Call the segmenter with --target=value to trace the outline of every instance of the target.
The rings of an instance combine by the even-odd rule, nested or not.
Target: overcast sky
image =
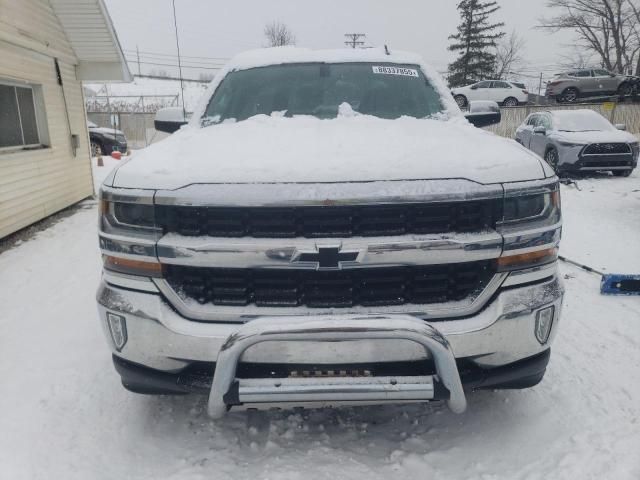
[[[339,48],[344,46],[344,32],[366,33],[367,44],[374,46],[388,45],[392,48],[418,52],[441,72],[454,57],[447,49],[449,35],[455,32],[459,19],[455,0],[322,0],[318,1],[300,0],[175,0],[182,55],[196,57],[219,57],[223,59],[247,49],[265,46],[263,30],[266,23],[276,19],[288,25],[295,34],[298,46],[317,48]],[[161,56],[149,57],[145,52],[171,54],[176,53],[171,0],[105,0],[111,15],[123,48],[129,51],[139,47],[143,61],[154,63],[172,63],[171,59],[163,61]],[[550,74],[557,70],[556,64],[563,61],[561,55],[571,52],[572,35],[566,33],[552,34],[534,28],[539,17],[550,14],[543,0],[499,0],[502,9],[495,14],[495,20],[505,22],[505,31],[516,30],[526,41],[526,57],[528,64],[521,69],[523,74],[535,76],[541,71]],[[201,59],[189,59],[207,67],[217,60]],[[198,70],[185,70],[185,76],[198,77]],[[161,66],[143,65],[143,72],[152,68],[172,70]],[[131,65],[131,71],[137,71],[137,66]]]

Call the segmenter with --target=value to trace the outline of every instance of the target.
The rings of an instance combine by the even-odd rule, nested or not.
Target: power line
[[[146,65],[161,66],[178,68],[182,67],[183,68],[195,69],[214,70],[219,70],[223,67],[217,66],[203,66],[195,65],[179,64],[181,65],[175,64],[161,63],[141,61],[138,62],[136,59],[126,58],[127,61],[136,64]]]
[[[177,57],[171,58],[157,58],[149,57],[145,55],[140,55],[125,53],[125,56],[131,57],[135,56],[136,59],[141,58],[148,61],[155,62],[168,62],[177,61]],[[212,62],[208,62],[193,60],[186,60],[181,56],[182,62],[187,63],[194,65],[217,66],[221,67],[225,65],[225,63]]]
[[[146,56],[171,57],[177,57],[177,55],[168,53],[153,52],[133,50],[129,49],[122,49],[126,53],[138,53],[142,54]],[[181,55],[181,58],[185,58],[205,60],[219,60],[226,61],[230,59],[230,57],[219,57],[197,56],[193,56]]]
[[[359,39],[361,38],[365,38],[367,34],[357,33],[347,33],[343,35],[348,39],[348,40],[344,42],[346,46],[350,46],[354,49],[358,46],[362,46],[366,43],[363,41]]]

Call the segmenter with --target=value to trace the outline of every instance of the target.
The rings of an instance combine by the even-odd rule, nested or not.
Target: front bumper
[[[451,398],[456,377],[472,389],[487,386],[531,386],[542,378],[547,361],[519,373],[511,367],[545,355],[557,331],[563,295],[563,286],[553,267],[549,276],[534,284],[500,289],[480,312],[464,318],[425,321],[409,315],[310,315],[303,317],[257,318],[244,323],[200,322],[181,317],[157,292],[136,291],[102,281],[97,297],[101,323],[114,351],[114,360],[126,386],[132,390],[147,393],[183,393],[207,391],[211,387],[213,372],[221,373],[220,360],[231,347],[248,336],[260,336],[260,341],[250,342],[232,355],[234,359],[225,361],[226,378],[211,397],[217,404],[209,409],[217,417],[222,409],[221,399],[235,383],[229,371],[254,380],[241,388],[258,396],[278,398],[276,390],[265,391],[264,378],[290,376],[291,371],[368,371],[385,378],[420,373],[418,382],[411,380],[408,387],[431,393],[422,399]],[[387,388],[368,384],[355,393],[337,381],[330,387],[344,393],[339,399],[364,401],[360,391],[365,388],[369,392],[377,388],[384,393],[377,398],[393,401],[417,401],[404,394],[389,393]],[[537,340],[534,332],[537,312],[549,306],[555,306],[555,314],[549,338],[543,345]],[[110,335],[106,317],[109,311],[126,319],[127,342],[118,352]],[[384,330],[386,335],[358,334],[344,337],[344,330],[337,328],[321,334],[318,328],[324,325],[349,325],[357,320],[364,320],[377,331]],[[286,386],[301,399],[310,392],[298,384]],[[287,336],[279,337],[270,328],[285,321]],[[451,365],[452,360],[456,374],[443,375],[437,363]],[[436,355],[438,341],[427,345],[430,336],[438,340],[450,354]],[[411,330],[424,330],[419,338],[405,334]],[[454,409],[461,410],[459,398]],[[439,389],[439,381],[447,386]]]
[[[627,170],[632,170],[637,167],[638,157],[635,153],[630,154],[594,155],[582,155],[586,145],[558,145],[559,161],[558,166],[560,171],[569,172],[608,171]]]

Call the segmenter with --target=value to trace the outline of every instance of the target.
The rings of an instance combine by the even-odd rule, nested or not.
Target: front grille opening
[[[202,304],[237,307],[252,305],[267,307],[346,308],[357,306],[373,307],[412,304],[420,305],[462,300],[483,290],[495,272],[495,268],[490,260],[456,264],[401,267],[383,267],[337,270],[260,269],[236,269],[210,268],[170,265],[166,267],[166,280],[183,299],[190,299]]]
[[[586,146],[583,152],[583,155],[601,155],[624,154],[632,154],[631,149],[629,144],[625,143],[597,143],[595,144],[591,144]]]
[[[469,232],[480,231],[494,228],[500,214],[500,200],[490,200],[421,204],[295,207],[287,208],[265,207],[215,207],[157,206],[157,221],[166,233],[176,233],[186,236],[280,238],[304,237],[309,238],[344,238],[356,236],[370,237],[453,232]]]

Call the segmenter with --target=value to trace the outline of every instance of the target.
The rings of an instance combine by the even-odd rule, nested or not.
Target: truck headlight
[[[153,191],[122,191],[103,186],[100,191],[99,242],[103,254],[143,261],[157,262],[156,243],[162,235],[162,229],[156,226],[155,211],[153,203]],[[116,265],[109,269],[117,270]]]
[[[532,222],[540,224],[539,226],[556,224],[560,219],[560,211],[561,207],[559,190],[556,188],[546,192],[520,195],[514,196],[506,196],[504,203],[504,207],[503,226],[516,224],[521,225]]]
[[[505,185],[506,194],[504,200],[503,219],[498,225],[498,230],[504,237],[503,253],[497,260],[497,267],[499,271],[505,271],[518,270],[542,265],[554,262],[557,258],[557,249],[561,234],[561,207],[559,186],[557,182],[528,188],[509,185]]]
[[[155,215],[155,210],[153,205],[149,204],[120,202],[115,201],[100,200],[100,209],[103,231],[108,232],[110,228],[115,229],[146,231],[156,230]]]

